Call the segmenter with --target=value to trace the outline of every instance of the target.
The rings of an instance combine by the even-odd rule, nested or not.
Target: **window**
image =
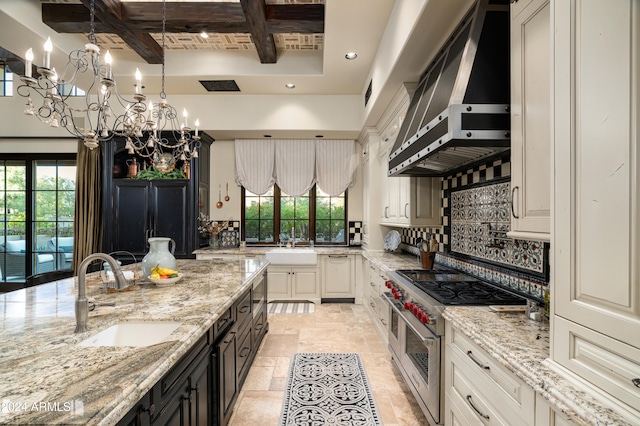
[[[346,245],[346,239],[345,231],[347,224],[346,204],[347,198],[347,193],[332,197],[324,193],[315,186],[306,194],[296,197],[284,193],[275,185],[266,193],[262,195],[254,194],[242,188],[243,205],[242,210],[242,239],[249,244],[262,244],[266,245],[289,242],[294,233],[296,244],[307,245],[311,239],[317,244]]]
[[[13,96],[13,73],[7,68],[5,64],[0,64],[0,96]]]
[[[33,274],[71,268],[73,249],[73,228],[75,201],[75,179],[76,169],[74,155],[61,155],[31,156],[0,161],[0,280],[3,284],[0,291],[9,291],[23,286],[26,277]]]

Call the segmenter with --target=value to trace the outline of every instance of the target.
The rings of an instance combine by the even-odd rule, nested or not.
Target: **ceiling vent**
[[[240,90],[235,80],[200,80],[200,82],[207,91],[212,92],[239,92]]]

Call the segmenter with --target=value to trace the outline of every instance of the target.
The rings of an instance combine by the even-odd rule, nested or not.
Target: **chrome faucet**
[[[110,266],[114,274],[117,289],[125,288],[129,285],[126,280],[122,271],[116,260],[112,257],[103,253],[95,253],[86,257],[80,264],[78,270],[78,292],[75,304],[76,327],[74,333],[79,333],[88,331],[87,323],[88,319],[89,303],[86,294],[86,275],[89,264],[96,260],[102,260],[107,262]]]
[[[292,227],[291,231],[292,247],[293,248],[295,248],[295,227]]]

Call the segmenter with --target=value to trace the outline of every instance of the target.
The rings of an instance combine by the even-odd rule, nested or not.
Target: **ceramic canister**
[[[151,273],[152,268],[159,266],[176,270],[176,261],[173,253],[175,250],[175,243],[171,238],[165,237],[153,237],[148,239],[149,245],[149,251],[142,261],[142,267],[143,277],[147,278]],[[173,243],[170,251],[169,247],[169,242]]]

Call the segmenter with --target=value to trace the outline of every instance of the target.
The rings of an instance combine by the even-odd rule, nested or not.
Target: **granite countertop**
[[[505,313],[494,313],[486,307],[449,307],[444,310],[443,317],[479,345],[503,365],[513,372],[521,379],[548,400],[552,407],[565,415],[574,422],[581,425],[632,425],[628,421],[596,399],[583,389],[579,388],[549,363],[549,323],[532,321],[523,314]]]
[[[272,246],[251,246],[253,247],[221,249],[216,249],[209,247],[204,247],[192,252],[196,255],[211,254],[252,255],[263,255],[267,252],[278,247]],[[315,246],[314,250],[319,254],[364,254],[365,250],[358,246]],[[299,246],[295,248],[310,248],[307,246]]]
[[[177,268],[185,277],[171,287],[159,287],[147,282],[138,283],[133,291],[106,293],[96,272],[87,276],[87,293],[89,300],[100,302],[116,302],[116,307],[100,306],[88,314],[89,332],[75,334],[75,277],[0,295],[0,378],[1,424],[115,424],[172,367],[233,303],[268,263],[257,259],[235,261],[205,260],[177,260]],[[81,347],[76,344],[114,324],[139,320],[146,321],[174,321],[183,323],[162,343],[146,347]]]

